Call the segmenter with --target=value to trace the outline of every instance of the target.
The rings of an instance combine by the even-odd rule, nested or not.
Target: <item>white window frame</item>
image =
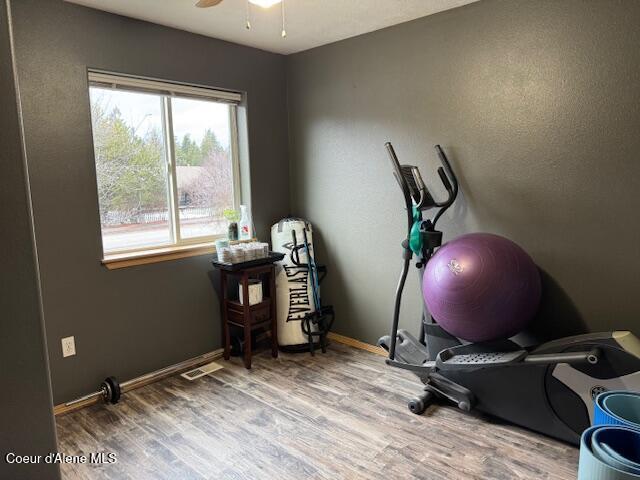
[[[175,157],[175,141],[173,133],[172,98],[182,98],[206,100],[229,104],[230,144],[230,151],[232,166],[232,176],[233,208],[237,210],[242,202],[240,174],[238,120],[238,106],[242,100],[241,93],[209,88],[115,74],[100,71],[88,70],[88,87],[108,88],[138,93],[148,93],[159,95],[162,100],[162,119],[165,144],[164,158],[167,171],[167,190],[171,241],[159,244],[105,251],[103,243],[102,248],[104,258],[108,256],[151,251],[171,247],[183,247],[212,242],[221,238],[225,238],[227,234],[183,238],[180,231],[179,202],[177,190],[177,173]],[[102,221],[101,223],[101,243],[102,241]]]

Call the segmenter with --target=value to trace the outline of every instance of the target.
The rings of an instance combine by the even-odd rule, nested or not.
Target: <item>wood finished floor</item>
[[[575,448],[513,426],[495,424],[449,407],[432,407],[422,416],[413,415],[406,409],[406,400],[420,389],[420,383],[411,375],[385,366],[382,357],[334,343],[326,355],[284,354],[274,361],[267,352],[254,355],[254,369],[246,372],[238,358],[223,363],[226,368],[192,382],[176,376],[125,394],[122,402],[116,405],[98,405],[56,418],[60,452],[76,455],[100,451],[117,453],[118,463],[98,465],[62,464],[63,479],[296,479],[509,479],[575,479],[578,452]]]

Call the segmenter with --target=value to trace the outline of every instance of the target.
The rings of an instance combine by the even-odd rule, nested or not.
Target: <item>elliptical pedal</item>
[[[396,346],[395,357],[403,362],[414,365],[423,365],[428,359],[428,353],[425,347],[411,334],[405,330],[401,329],[397,331],[396,342]],[[389,335],[381,337],[378,341],[378,345],[389,351],[390,341]]]
[[[462,349],[459,347],[442,350],[438,355],[436,363],[439,369],[445,370],[448,369],[458,369],[467,367],[471,369],[511,365],[522,361],[529,353],[525,350],[518,350],[502,352],[487,352],[457,353],[455,352]]]

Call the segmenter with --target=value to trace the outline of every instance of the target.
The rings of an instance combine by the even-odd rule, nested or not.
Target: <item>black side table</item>
[[[275,269],[274,261],[279,261],[283,257],[277,254],[272,257],[264,258],[262,264],[255,265],[255,261],[236,264],[226,264],[215,261],[211,263],[220,270],[222,295],[221,301],[223,338],[224,344],[224,357],[227,361],[230,356],[230,325],[234,325],[242,328],[244,332],[244,364],[247,369],[251,368],[252,347],[251,342],[251,330],[270,325],[272,357],[276,358],[278,354]],[[263,290],[263,301],[255,305],[249,305],[249,282],[252,278],[262,280]],[[229,298],[228,278],[233,276],[239,277],[239,282],[243,290],[243,303],[236,299]]]

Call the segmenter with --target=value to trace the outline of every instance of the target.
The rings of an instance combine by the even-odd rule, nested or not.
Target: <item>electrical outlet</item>
[[[61,338],[63,358],[64,357],[72,356],[76,354],[74,335],[69,337]]]

